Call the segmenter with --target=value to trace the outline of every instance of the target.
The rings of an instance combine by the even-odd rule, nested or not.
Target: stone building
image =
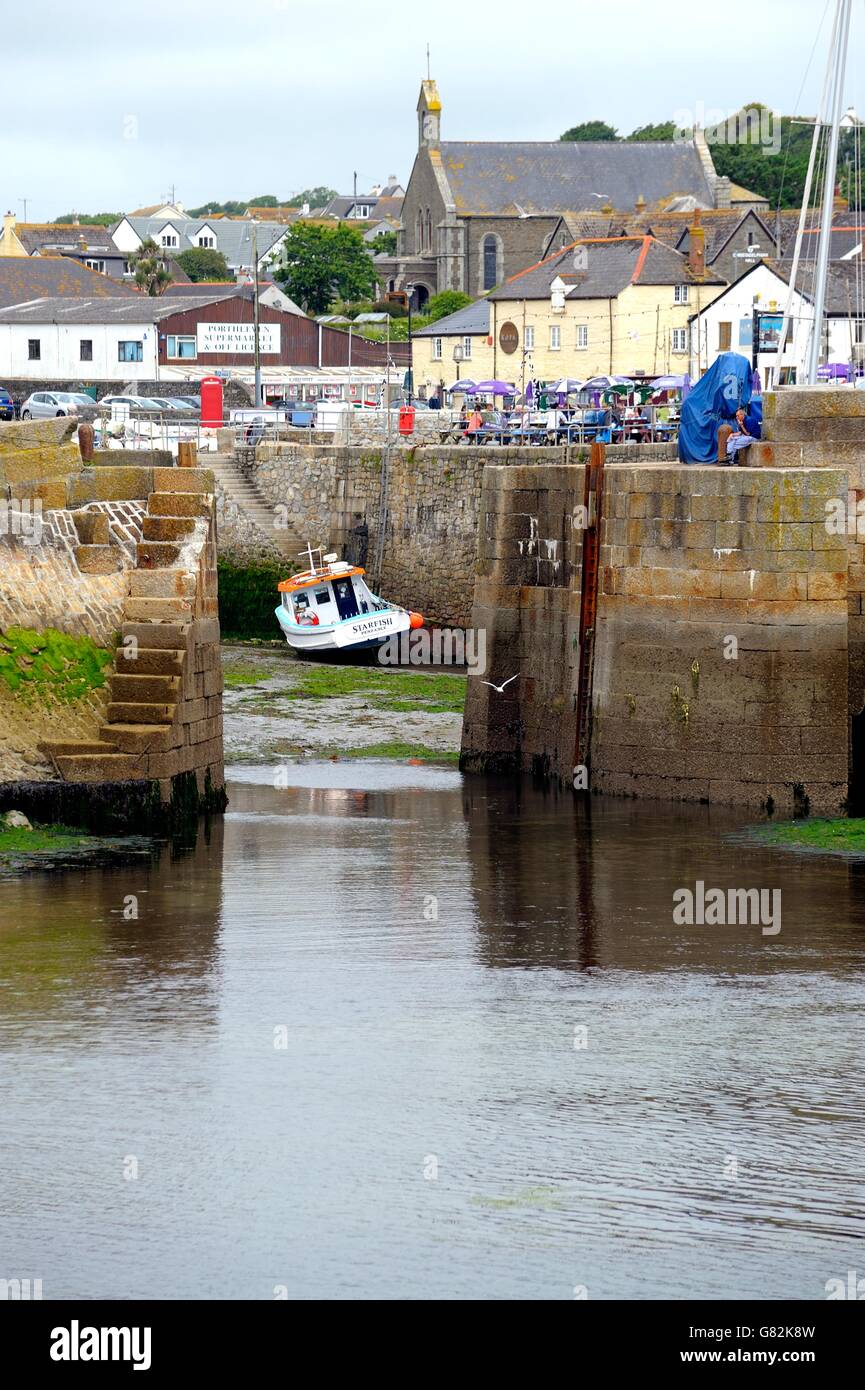
[[[639,210],[649,214],[675,210],[731,208],[731,184],[716,173],[707,143],[698,131],[693,140],[664,142],[485,142],[441,140],[442,104],[434,80],[423,81],[417,106],[418,150],[404,200],[396,255],[375,258],[383,290],[403,291],[411,284],[414,303],[420,309],[434,293],[451,288],[477,297],[545,255],[564,212]]]

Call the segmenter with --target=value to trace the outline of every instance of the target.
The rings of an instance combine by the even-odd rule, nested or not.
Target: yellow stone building
[[[669,373],[699,375],[706,365],[692,349],[689,318],[707,307],[726,287],[725,279],[705,269],[703,228],[694,226],[687,257],[649,234],[577,241],[507,280],[482,299],[413,335],[412,356],[416,390],[428,393],[443,383],[448,388],[458,379],[502,379],[519,389],[531,379],[550,382],[565,376],[583,381],[600,374],[650,377]]]

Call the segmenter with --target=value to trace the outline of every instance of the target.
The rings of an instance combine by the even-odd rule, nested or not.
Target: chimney
[[[646,201],[643,195],[641,193],[637,199],[635,205],[635,210],[636,214],[641,215],[645,212],[646,206]]]
[[[7,211],[3,218],[3,233],[4,237],[8,233],[13,232],[16,225],[16,215],[11,211]]]
[[[697,207],[694,211],[694,219],[689,230],[689,242],[688,261],[691,274],[697,279],[705,277],[705,229],[701,222],[701,210]]]

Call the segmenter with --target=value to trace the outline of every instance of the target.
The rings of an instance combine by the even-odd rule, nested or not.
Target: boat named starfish
[[[279,583],[281,601],[275,612],[288,644],[298,652],[323,653],[374,648],[403,632],[424,626],[421,614],[404,609],[373,594],[366,583],[364,569],[307,545],[309,569]]]

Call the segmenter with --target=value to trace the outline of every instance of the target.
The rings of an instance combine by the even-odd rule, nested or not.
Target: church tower
[[[417,108],[418,118],[418,149],[438,148],[440,141],[441,102],[434,79],[427,79],[422,82]]]

